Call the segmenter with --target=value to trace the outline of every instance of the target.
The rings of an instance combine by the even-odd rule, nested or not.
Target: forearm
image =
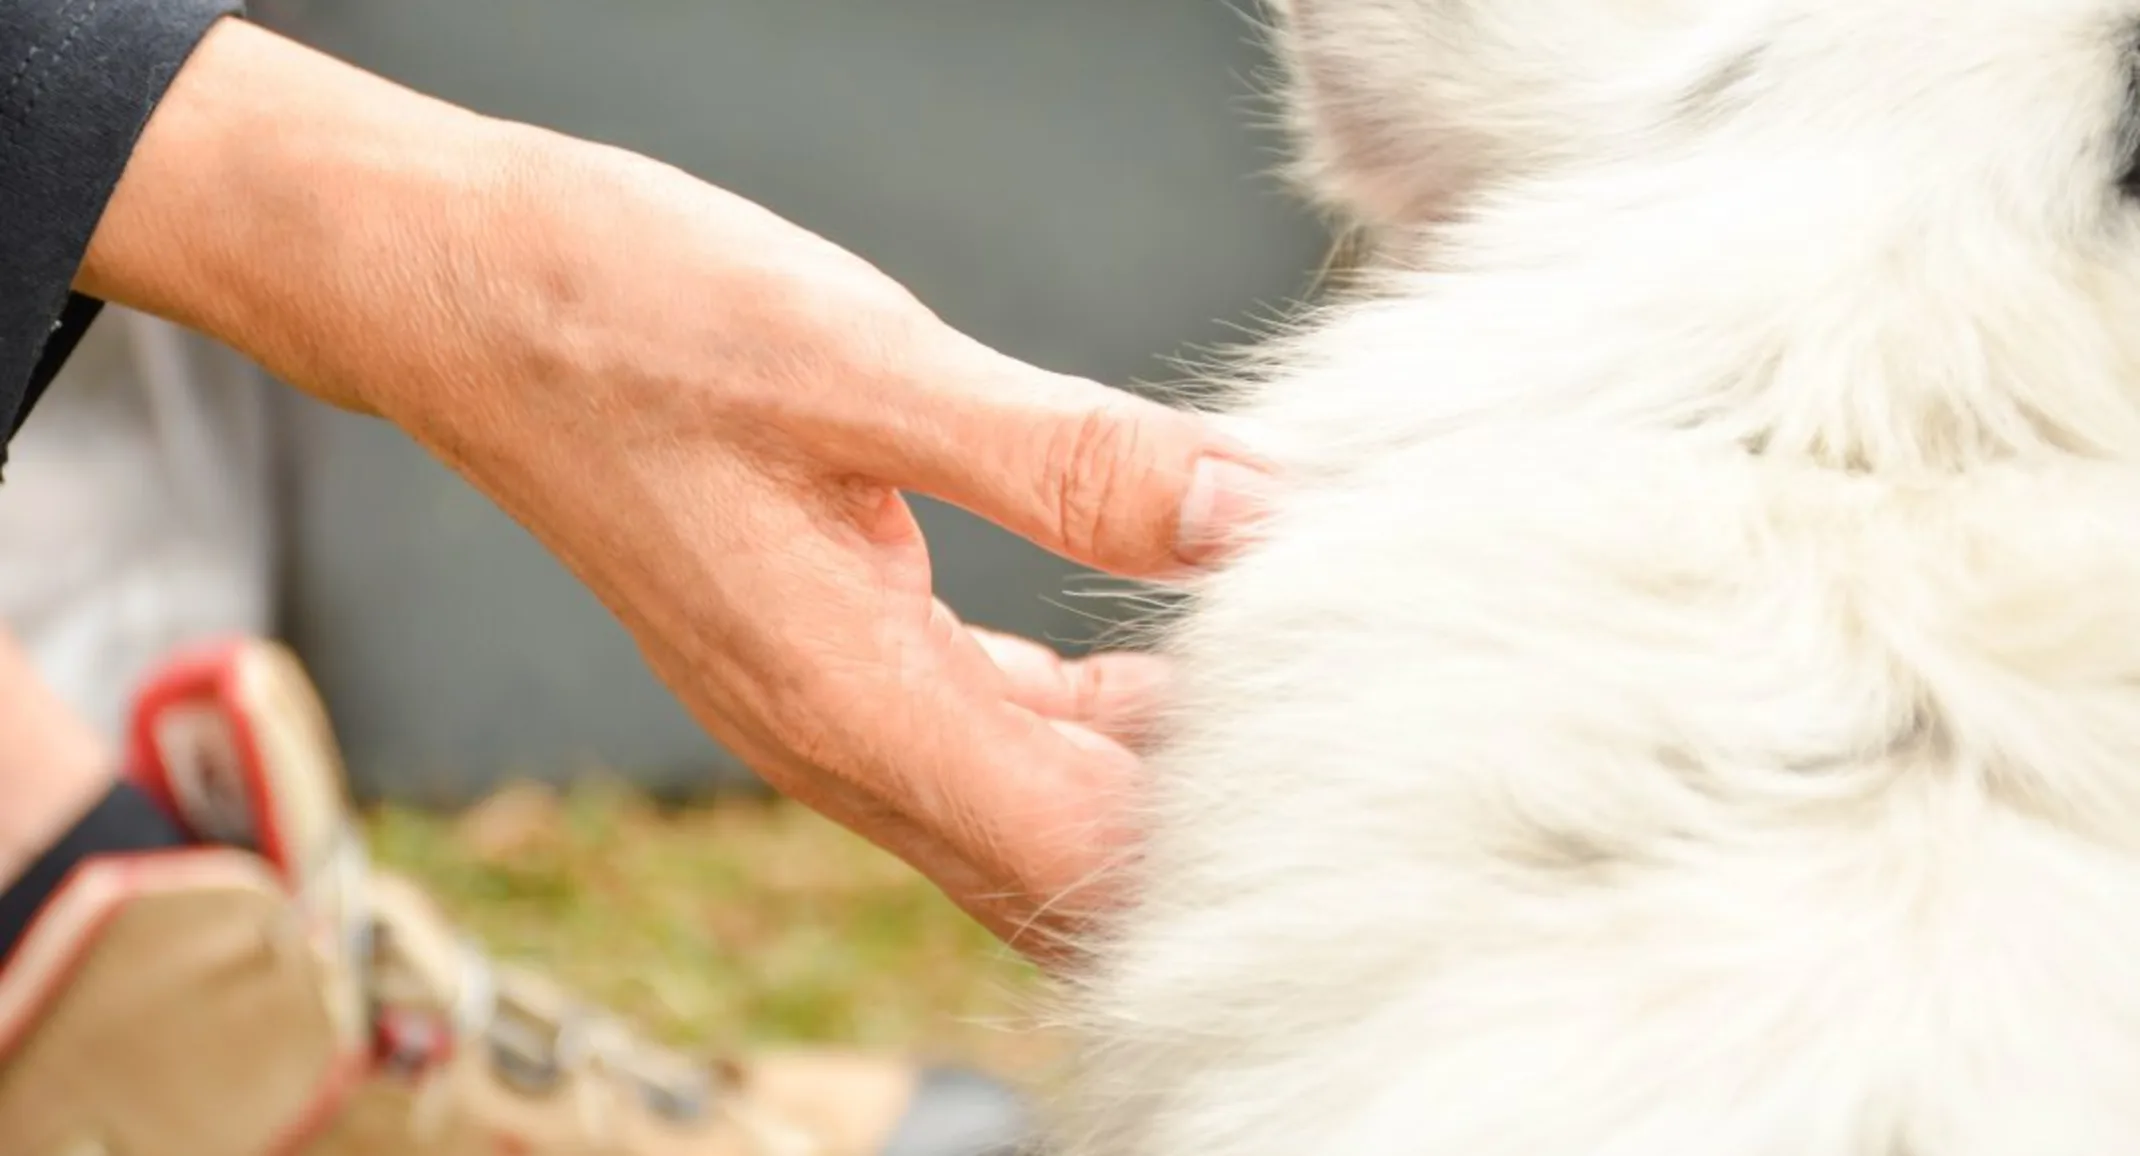
[[[514,275],[494,236],[500,203],[549,134],[492,120],[419,94],[238,20],[225,20],[204,39],[151,118],[95,233],[75,285],[81,292],[162,315],[217,337],[251,356],[292,384],[345,407],[375,409],[381,384],[440,372],[439,351],[456,346],[496,279]],[[483,325],[509,324],[510,315],[488,310]]]
[[[4,889],[39,852],[109,788],[113,772],[110,755],[89,725],[49,687],[5,625],[0,623],[0,889]]]
[[[683,596],[641,589],[650,567],[705,563],[705,543],[666,523],[661,506],[679,500],[722,455],[706,452],[710,423],[747,428],[800,383],[867,389],[905,366],[845,364],[847,354],[880,351],[878,343],[834,341],[819,319],[831,313],[865,336],[877,302],[900,291],[861,262],[755,206],[642,156],[479,115],[424,96],[253,26],[228,20],[204,39],[150,121],[90,245],[77,285],[80,291],[168,317],[243,351],[283,381],[336,405],[386,417],[512,513],[623,615],[682,612]],[[762,358],[783,371],[769,379],[757,370]]]

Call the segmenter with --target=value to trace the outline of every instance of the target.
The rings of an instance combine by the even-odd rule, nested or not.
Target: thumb
[[[882,480],[956,504],[1075,562],[1127,577],[1158,577],[1210,563],[1260,514],[1269,485],[1269,467],[1215,429],[1208,418],[1092,382],[1053,374],[985,350],[974,367],[938,382],[921,396],[940,411],[902,424],[915,436],[878,449],[892,457],[883,465]]]

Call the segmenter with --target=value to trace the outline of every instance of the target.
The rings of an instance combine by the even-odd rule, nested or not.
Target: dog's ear
[[[1289,109],[1300,144],[1301,175],[1318,195],[1371,224],[1404,224],[1440,218],[1478,184],[1603,147],[1615,136],[1653,123],[1669,103],[1666,89],[1697,79],[1703,67],[1701,26],[1726,0],[1268,0],[1289,77]]]

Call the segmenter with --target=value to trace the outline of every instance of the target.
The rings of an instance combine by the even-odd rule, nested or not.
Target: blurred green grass
[[[1038,976],[903,864],[809,811],[784,801],[740,797],[678,809],[657,808],[626,789],[596,781],[562,793],[516,785],[458,817],[386,806],[366,817],[377,863],[422,881],[446,910],[501,958],[540,967],[672,1043],[733,1052],[768,1043],[826,1043],[905,1051],[927,1059],[978,1063],[1008,1075],[1037,1079],[1057,1054],[1053,1040],[1026,1026]]]

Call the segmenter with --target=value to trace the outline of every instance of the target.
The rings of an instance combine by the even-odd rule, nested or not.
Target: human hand
[[[697,719],[771,783],[909,860],[997,932],[1043,954],[1057,941],[1024,934],[1089,908],[1073,894],[1133,834],[1119,805],[1137,762],[1129,747],[1164,681],[1155,659],[1118,654],[1065,663],[1037,645],[965,628],[932,594],[929,555],[901,491],[930,494],[969,509],[1072,559],[1118,574],[1161,578],[1206,561],[1255,507],[1250,458],[1190,415],[1019,363],[954,332],[869,264],[757,207],[644,158],[486,121],[425,100],[255,30],[235,25],[211,34],[151,126],[92,250],[86,286],[215,332],[304,389],[395,421],[521,521],[597,592]]]
[[[1160,577],[1194,564],[1247,502],[1244,484],[1192,497],[1200,461],[1215,484],[1229,449],[1194,419],[1109,389],[1033,370],[956,334],[865,263],[753,207],[662,168],[608,157],[538,235],[569,240],[542,260],[574,263],[532,279],[572,285],[572,348],[544,351],[534,371],[483,380],[493,361],[521,364],[514,350],[496,345],[464,363],[464,374],[371,395],[378,408],[445,456],[563,557],[631,629],[655,670],[712,733],[771,783],[909,860],[998,933],[1040,954],[1058,945],[1049,934],[1104,898],[1078,889],[1132,835],[1118,807],[1137,763],[1128,747],[1163,681],[1154,659],[1116,654],[1065,664],[1041,647],[966,629],[933,594],[927,547],[900,490],[931,494],[992,519],[1063,555],[1115,573]],[[628,206],[589,226],[593,205]]]

